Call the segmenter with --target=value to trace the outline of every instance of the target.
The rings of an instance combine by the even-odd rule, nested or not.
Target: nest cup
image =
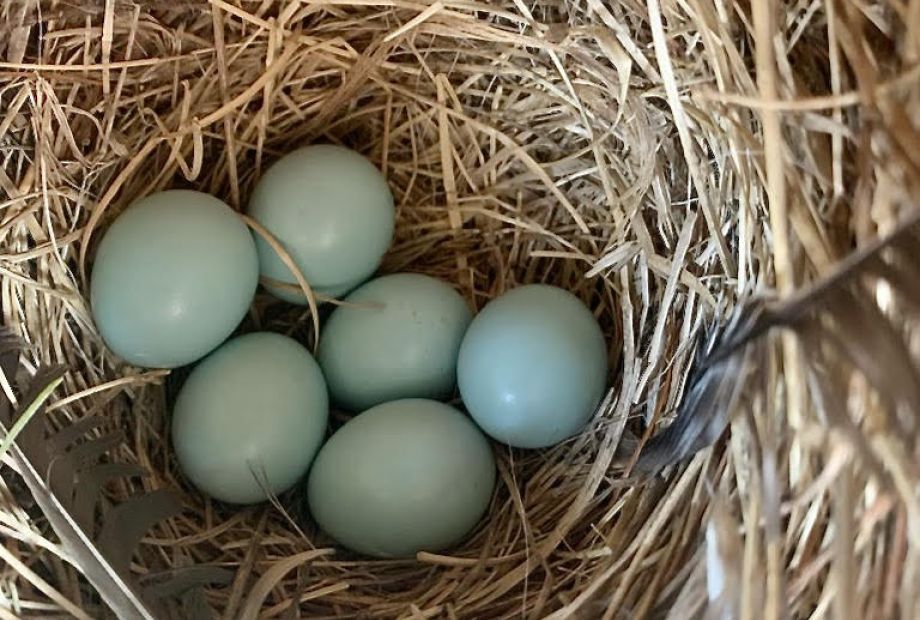
[[[903,558],[906,513],[896,497],[883,506],[849,453],[832,458],[813,414],[758,406],[732,425],[731,437],[663,476],[637,481],[626,469],[640,439],[669,419],[682,394],[698,328],[760,286],[789,288],[826,270],[840,256],[885,228],[916,195],[917,31],[917,11],[832,2],[773,9],[712,1],[516,2],[189,2],[167,3],[83,2],[5,7],[0,126],[4,163],[0,224],[3,322],[27,340],[26,367],[64,363],[70,370],[48,409],[52,428],[98,413],[128,438],[111,459],[142,465],[150,475],[109,485],[105,496],[114,504],[143,489],[178,488],[185,510],[147,533],[132,561],[134,574],[204,562],[233,570],[229,584],[207,588],[207,600],[220,617],[514,618],[689,618],[702,613],[716,573],[704,550],[706,531],[742,568],[736,599],[753,619],[781,608],[798,618],[829,605],[827,591],[846,592],[855,610],[873,603],[905,611],[916,574],[887,557]],[[414,560],[372,560],[342,551],[297,512],[296,493],[266,505],[239,509],[212,503],[183,481],[168,443],[169,401],[181,374],[127,367],[106,350],[90,318],[86,273],[106,225],[136,198],[161,189],[185,186],[214,194],[242,210],[255,182],[271,162],[298,146],[319,142],[347,145],[368,156],[387,176],[397,204],[396,237],[381,272],[414,271],[449,280],[476,309],[516,284],[543,282],[567,288],[589,304],[605,331],[610,353],[609,393],[585,432],[549,450],[519,451],[495,445],[500,476],[488,515],[468,539],[441,555],[421,554]],[[23,617],[61,617],[68,602],[91,618],[110,613],[73,568],[50,552],[57,539],[8,468],[0,495],[7,541],[0,587],[3,604]],[[314,340],[312,311],[260,295],[244,326]],[[863,551],[844,567],[828,560],[834,531],[854,534],[862,523]],[[778,483],[784,509],[780,522],[761,519],[765,480]],[[781,404],[788,391],[774,354],[768,383]],[[846,483],[831,494],[838,479],[819,476],[828,460],[846,470]],[[767,442],[775,449],[769,470],[757,448]]]

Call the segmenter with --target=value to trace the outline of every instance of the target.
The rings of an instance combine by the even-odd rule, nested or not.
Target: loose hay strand
[[[172,568],[184,556],[240,571],[232,586],[207,591],[219,614],[273,617],[639,618],[707,608],[706,582],[717,563],[703,552],[706,536],[729,542],[721,562],[741,565],[741,591],[722,605],[754,620],[781,612],[802,619],[844,609],[831,595],[848,584],[851,615],[917,616],[919,455],[899,449],[870,389],[843,385],[839,406],[809,402],[796,393],[795,359],[783,360],[773,340],[762,369],[765,397],[749,402],[725,441],[663,477],[641,482],[627,473],[650,419],[668,424],[682,395],[696,329],[752,291],[775,285],[788,294],[887,231],[920,201],[918,145],[920,3],[836,0],[782,4],[725,0],[566,0],[561,2],[360,0],[295,1],[191,0],[181,3],[7,2],[0,13],[0,299],[4,323],[28,342],[25,369],[61,363],[71,368],[47,417],[57,427],[98,413],[130,438],[116,457],[152,471],[144,481],[109,485],[106,493],[117,502],[137,489],[179,488],[186,511],[148,534],[132,562],[137,573]],[[136,197],[167,187],[198,187],[242,209],[260,172],[285,151],[316,140],[353,146],[381,164],[397,198],[397,238],[383,269],[420,271],[452,281],[476,308],[520,282],[548,282],[572,289],[594,309],[609,340],[612,370],[610,395],[586,433],[545,452],[497,452],[503,475],[487,521],[459,548],[406,561],[372,561],[341,552],[313,557],[332,543],[304,520],[305,541],[275,508],[233,510],[211,503],[182,482],[168,446],[168,407],[177,379],[128,367],[106,350],[89,317],[87,270],[104,227]],[[0,573],[0,609],[15,616],[63,614],[76,604],[90,617],[104,617],[100,602],[54,552],[53,535],[7,460],[3,462],[0,513],[6,554],[28,569]],[[311,343],[323,307],[292,308],[260,295],[246,327],[279,331]],[[763,520],[779,520],[779,536]]]

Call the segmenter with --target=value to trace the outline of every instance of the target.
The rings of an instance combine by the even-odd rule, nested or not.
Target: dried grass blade
[[[251,589],[248,597],[241,607],[238,620],[256,620],[267,595],[290,570],[319,558],[333,553],[333,549],[318,549],[300,553],[275,563],[264,573]]]

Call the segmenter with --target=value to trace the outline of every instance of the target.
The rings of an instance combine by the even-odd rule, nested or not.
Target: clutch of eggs
[[[344,298],[321,327],[317,358],[292,338],[261,331],[228,340],[250,308],[260,274],[270,293],[293,304],[306,303],[293,274],[262,235],[251,235],[239,217],[217,198],[187,190],[167,190],[136,201],[109,227],[97,251],[91,282],[92,311],[100,334],[113,352],[130,364],[171,369],[203,359],[185,381],[173,409],[171,435],[179,467],[192,485],[210,497],[231,504],[255,503],[304,483],[311,515],[325,532],[355,552],[382,557],[409,557],[420,551],[439,551],[465,537],[486,513],[495,485],[495,461],[486,435],[516,448],[538,448],[553,445],[585,429],[604,393],[608,368],[604,335],[590,311],[571,292],[545,285],[520,286],[493,300],[474,318],[464,298],[445,282],[421,274],[400,273],[371,279],[393,237],[394,201],[383,175],[362,155],[334,145],[300,148],[276,161],[256,184],[247,211],[290,256],[317,294]],[[356,415],[325,442],[330,402]],[[469,415],[441,402],[458,392]]]

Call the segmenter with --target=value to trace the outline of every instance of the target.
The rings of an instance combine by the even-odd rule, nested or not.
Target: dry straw
[[[51,402],[47,424],[55,427],[97,412],[129,437],[115,457],[150,470],[150,476],[106,489],[113,502],[139,490],[177,487],[186,511],[151,530],[132,561],[136,575],[197,561],[235,570],[233,583],[206,591],[220,617],[601,618],[911,618],[920,617],[920,460],[903,452],[859,381],[847,388],[858,434],[883,463],[887,484],[862,460],[851,435],[841,432],[810,402],[795,339],[773,342],[759,368],[768,396],[746,402],[725,440],[665,475],[640,482],[626,473],[622,437],[647,437],[647,424],[669,418],[680,399],[697,330],[751,292],[770,287],[785,295],[832,268],[840,257],[875,238],[920,201],[920,4],[917,0],[754,0],[594,0],[494,1],[326,0],[26,1],[0,7],[0,269],[3,322],[27,341],[26,370],[60,362],[72,369]],[[605,407],[588,432],[549,451],[513,452],[497,447],[501,479],[487,520],[467,542],[445,555],[422,554],[417,561],[372,561],[329,550],[331,541],[273,505],[236,511],[212,504],[182,483],[166,442],[166,405],[173,382],[161,372],[126,367],[106,351],[89,317],[86,276],[100,232],[133,199],[164,187],[189,186],[212,192],[239,208],[265,166],[294,146],[327,140],[356,147],[381,165],[398,203],[398,235],[384,268],[417,270],[451,280],[476,307],[518,282],[550,282],[572,289],[592,306],[607,332],[615,371]],[[100,601],[82,579],[7,460],[0,473],[0,618],[105,617]],[[311,314],[264,299],[253,310],[248,325],[312,338]]]

